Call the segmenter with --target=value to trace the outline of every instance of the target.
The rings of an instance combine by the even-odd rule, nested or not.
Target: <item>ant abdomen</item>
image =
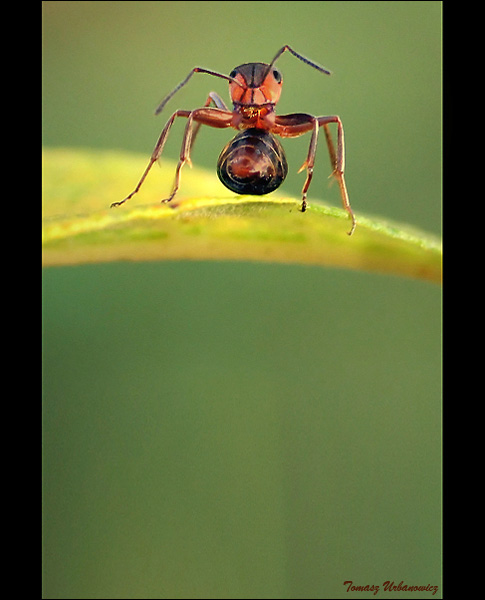
[[[284,151],[280,143],[267,131],[256,128],[249,128],[242,131],[226,145],[218,159],[217,168],[217,173],[222,183],[230,190],[239,194],[262,195],[267,194],[277,189],[283,183],[288,171],[288,167]]]

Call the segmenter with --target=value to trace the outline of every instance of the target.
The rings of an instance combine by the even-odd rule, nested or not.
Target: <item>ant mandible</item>
[[[161,156],[170,128],[177,117],[187,118],[179,161],[176,169],[175,180],[170,196],[161,202],[171,202],[179,187],[181,170],[185,163],[191,164],[190,152],[201,125],[206,125],[216,128],[233,128],[240,131],[224,149],[219,158],[217,168],[219,178],[228,189],[240,194],[264,195],[278,188],[286,177],[288,167],[282,146],[271,134],[283,137],[296,137],[308,132],[312,133],[307,157],[298,172],[306,169],[307,175],[302,191],[301,211],[305,212],[307,205],[307,192],[312,179],[319,129],[323,125],[334,176],[338,182],[344,209],[348,212],[352,225],[348,234],[352,235],[356,226],[356,221],[350,205],[344,177],[344,133],[342,123],[338,116],[323,116],[317,117],[303,113],[276,115],[275,108],[280,96],[283,80],[280,71],[274,66],[277,59],[287,50],[301,61],[325,74],[330,75],[329,71],[293,50],[289,45],[284,45],[270,63],[246,63],[235,68],[229,75],[198,67],[194,67],[183,81],[169,94],[165,97],[155,111],[156,115],[160,113],[168,102],[190,79],[194,73],[204,73],[228,80],[233,109],[229,110],[219,95],[211,91],[203,107],[193,110],[176,110],[167,122],[156,144],[147,167],[134,191],[121,201],[112,203],[112,207],[121,205],[138,192],[154,162]],[[329,127],[331,123],[337,123],[337,149],[335,149]]]

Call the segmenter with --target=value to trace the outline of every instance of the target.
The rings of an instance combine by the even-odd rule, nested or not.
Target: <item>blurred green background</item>
[[[313,267],[223,262],[106,264],[44,270],[43,537],[43,598],[363,598],[373,593],[347,592],[343,581],[380,586],[387,580],[416,585],[441,585],[441,289],[434,284],[391,277]],[[279,111],[339,115],[344,123],[347,147],[347,180],[354,213],[380,214],[440,234],[441,187],[441,2],[43,2],[43,136],[45,145],[134,150],[149,155],[171,110],[201,106],[211,89],[228,99],[226,82],[198,74],[157,119],[152,112],[161,98],[198,65],[228,73],[237,65],[253,61],[268,62],[284,43],[334,71],[331,77],[322,76],[288,54],[278,61],[285,80]],[[192,161],[212,170],[231,132],[203,128]],[[308,138],[284,141],[290,171],[281,192],[298,195],[305,176],[295,174],[307,153]],[[310,194],[339,205],[338,186],[328,187],[329,164],[325,147],[320,146]],[[178,157],[184,123],[176,123],[166,146],[166,157]],[[399,598],[428,598],[430,593],[399,593]],[[100,211],[115,199],[100,198]]]

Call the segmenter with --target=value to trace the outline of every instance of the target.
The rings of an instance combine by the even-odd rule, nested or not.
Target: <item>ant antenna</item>
[[[265,77],[273,67],[277,59],[287,50],[297,58],[308,65],[325,74],[331,75],[331,71],[328,70],[315,63],[302,55],[293,50],[289,45],[285,45],[279,50],[271,62],[266,72]]]
[[[188,76],[179,84],[175,88],[175,89],[164,98],[156,109],[155,111],[155,115],[160,114],[167,103],[175,94],[177,92],[189,81],[193,74],[198,72],[203,73],[209,74],[215,76],[228,80],[230,82],[235,83],[241,87],[245,87],[242,84],[233,78],[224,74],[206,69],[198,67],[194,67],[190,72]]]

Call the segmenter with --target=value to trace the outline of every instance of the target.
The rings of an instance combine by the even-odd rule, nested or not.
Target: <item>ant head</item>
[[[264,63],[248,63],[236,67],[230,74],[231,79],[229,87],[232,101],[236,104],[248,105],[276,104],[280,97],[283,80],[280,71],[274,66]]]
[[[173,91],[164,98],[156,109],[155,114],[159,114],[168,102],[190,79],[194,73],[205,73],[230,81],[230,94],[234,104],[247,105],[277,104],[281,94],[282,76],[279,70],[274,66],[277,59],[287,50],[301,61],[321,72],[329,75],[331,72],[299,54],[286,44],[277,53],[270,64],[262,63],[246,63],[235,68],[229,76],[215,71],[199,67],[194,67],[183,81],[175,87]]]

